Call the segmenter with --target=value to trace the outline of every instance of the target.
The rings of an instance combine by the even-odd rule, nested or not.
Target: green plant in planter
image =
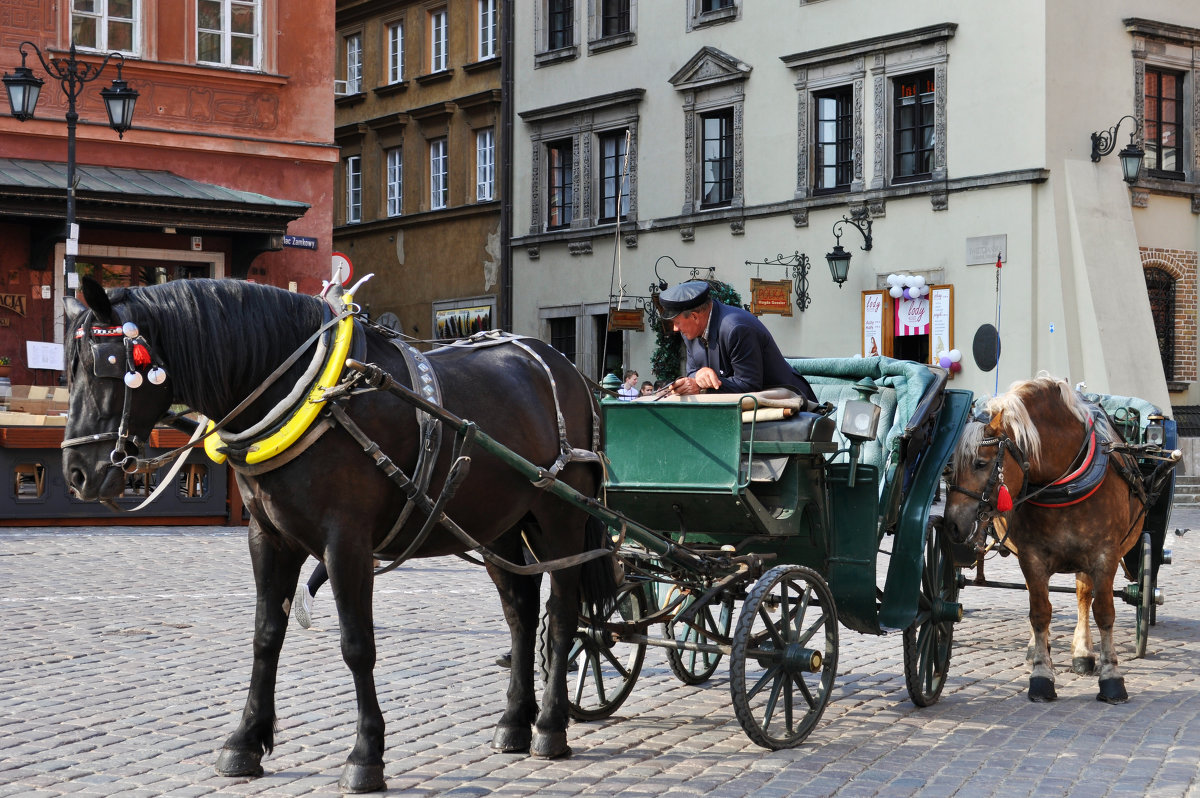
[[[0,366],[11,366],[11,358],[8,356],[0,355]]]
[[[657,380],[673,380],[681,376],[684,364],[683,355],[682,338],[680,334],[672,331],[670,322],[662,322],[656,328],[656,347],[653,353],[651,363],[653,372]],[[727,283],[714,279],[709,279],[710,294],[725,305],[742,306],[740,294]]]

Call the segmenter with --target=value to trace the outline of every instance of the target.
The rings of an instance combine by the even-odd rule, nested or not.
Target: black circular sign
[[[972,348],[974,359],[977,366],[981,371],[988,372],[996,367],[1000,353],[1000,341],[999,334],[996,328],[990,324],[983,324],[978,329],[974,337]]]

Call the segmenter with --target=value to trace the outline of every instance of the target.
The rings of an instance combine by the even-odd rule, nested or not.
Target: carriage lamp
[[[841,229],[848,223],[860,232],[864,239],[863,251],[870,251],[873,245],[872,228],[873,221],[865,210],[858,212],[852,212],[851,217],[844,216],[833,225],[833,231],[835,235],[835,247],[826,256],[833,281],[841,288],[847,279],[852,253],[848,252],[840,245]]]
[[[31,47],[48,75],[59,81],[68,102],[66,117],[67,127],[67,188],[66,226],[68,238],[64,267],[65,274],[74,274],[77,245],[77,231],[75,223],[75,145],[77,120],[76,101],[81,95],[84,85],[100,77],[111,60],[116,59],[117,75],[111,86],[100,91],[108,115],[110,127],[122,138],[124,133],[132,127],[134,109],[139,92],[129,86],[122,76],[124,55],[116,51],[105,54],[99,64],[77,58],[76,46],[72,44],[67,57],[44,56],[38,45],[24,40],[18,47],[23,62],[12,74],[4,73],[3,80],[13,116],[23,122],[33,118],[43,82],[26,65],[26,46]]]
[[[1130,135],[1129,144],[1118,153],[1125,182],[1133,185],[1139,178],[1145,152],[1137,143],[1136,138],[1142,127],[1140,121],[1130,114],[1120,118],[1116,124],[1107,130],[1091,133],[1091,160],[1096,163],[1104,156],[1110,154],[1114,149],[1116,136],[1122,123],[1126,119],[1132,120],[1135,126]]]
[[[841,423],[839,429],[844,436],[853,442],[862,442],[875,439],[881,412],[880,407],[868,401],[858,400],[848,400],[843,408]]]
[[[1165,429],[1161,422],[1157,422],[1152,419],[1145,432],[1145,443],[1162,447],[1165,443]]]

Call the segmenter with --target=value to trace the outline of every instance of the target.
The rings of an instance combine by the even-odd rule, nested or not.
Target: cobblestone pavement
[[[649,649],[643,674],[629,701],[608,721],[572,724],[573,759],[546,761],[490,752],[491,727],[499,715],[507,678],[492,660],[508,646],[498,601],[483,571],[455,559],[417,562],[381,578],[377,586],[378,686],[387,724],[387,778],[391,795],[518,796],[908,796],[1200,796],[1200,584],[1200,510],[1177,512],[1171,526],[1198,531],[1167,537],[1176,557],[1159,578],[1168,600],[1159,610],[1145,659],[1132,659],[1134,608],[1118,602],[1118,642],[1131,701],[1118,707],[1098,703],[1095,679],[1075,676],[1062,667],[1073,623],[1073,597],[1054,595],[1059,702],[1035,705],[1025,698],[1026,594],[1015,590],[965,588],[966,617],[956,630],[951,676],[939,704],[923,710],[911,705],[904,684],[900,634],[873,638],[842,629],[837,689],[819,726],[802,746],[773,753],[752,745],[734,719],[724,664],[707,686],[687,688],[671,675],[662,649]],[[278,744],[260,780],[222,778],[213,772],[216,753],[240,716],[249,674],[254,596],[244,531],[227,529],[7,529],[0,536],[0,795],[331,795],[353,738],[355,715],[352,683],[339,655],[337,628],[328,591],[318,595],[313,629],[291,628],[278,678]],[[991,578],[1019,580],[1012,557],[988,563]]]

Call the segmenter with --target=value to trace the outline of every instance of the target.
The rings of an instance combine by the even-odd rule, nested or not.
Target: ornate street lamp
[[[827,253],[826,257],[832,278],[840,290],[848,276],[848,271],[852,254],[844,249],[840,244],[841,227],[847,224],[851,225],[863,235],[864,241],[863,251],[870,251],[873,245],[872,228],[872,221],[866,213],[854,214],[852,218],[844,216],[841,220],[834,223],[833,228],[835,235],[835,246],[831,252]]]
[[[122,77],[124,57],[120,52],[108,52],[99,64],[79,60],[73,43],[66,58],[52,56],[47,59],[37,45],[27,40],[18,45],[23,63],[12,74],[4,73],[3,80],[13,116],[23,122],[33,118],[43,81],[26,66],[26,46],[31,47],[48,75],[59,81],[68,100],[66,119],[68,131],[67,162],[67,207],[66,214],[67,238],[65,268],[66,275],[73,274],[78,240],[75,230],[75,148],[77,120],[76,101],[82,92],[84,85],[98,78],[112,59],[116,59],[117,75],[111,86],[99,92],[105,104],[110,126],[123,139],[123,133],[131,128],[136,100],[139,95]]]
[[[1092,149],[1091,154],[1091,161],[1097,162],[1104,156],[1110,154],[1114,149],[1116,136],[1123,121],[1128,118],[1134,122],[1135,128],[1130,134],[1129,144],[1118,153],[1121,164],[1124,181],[1132,185],[1136,183],[1139,177],[1145,152],[1136,142],[1136,137],[1141,129],[1141,123],[1131,115],[1127,115],[1120,118],[1116,124],[1108,130],[1095,132],[1091,134]]]

